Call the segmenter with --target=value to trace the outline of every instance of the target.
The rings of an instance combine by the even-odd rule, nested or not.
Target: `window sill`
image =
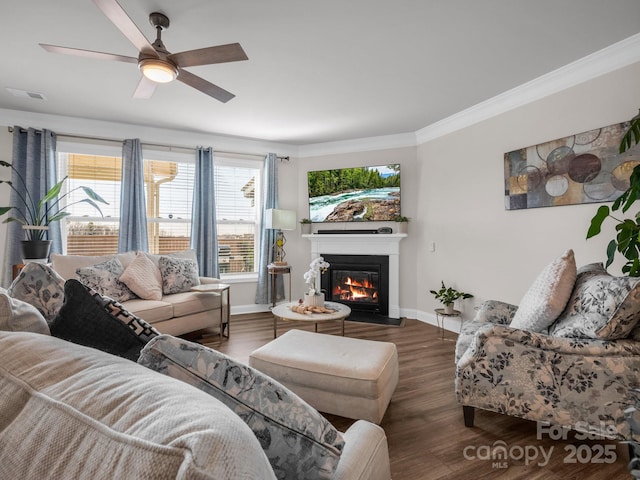
[[[256,283],[258,280],[258,273],[238,274],[230,273],[232,274],[220,274],[220,280],[226,283],[232,284],[247,283]]]

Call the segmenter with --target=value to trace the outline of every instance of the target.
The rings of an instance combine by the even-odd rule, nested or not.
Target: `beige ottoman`
[[[399,371],[396,345],[392,343],[366,340],[295,330],[291,330],[251,353],[249,360],[250,365],[270,376],[292,390],[319,411],[349,418],[367,420],[379,424],[383,417],[398,382]]]

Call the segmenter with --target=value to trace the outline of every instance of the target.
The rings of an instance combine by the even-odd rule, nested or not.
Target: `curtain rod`
[[[63,137],[76,139],[91,140],[104,141],[109,142],[122,143],[122,140],[104,137],[93,137],[78,135],[60,133],[62,134],[56,134],[57,137]],[[167,148],[172,149],[178,149],[191,150],[195,151],[195,147],[171,145],[169,144],[162,144],[141,142],[143,146]],[[243,156],[264,157],[265,155],[251,153],[219,150],[214,150],[214,153],[223,154],[239,155]],[[291,157],[287,156],[276,156],[281,161],[289,161]],[[9,133],[13,133],[14,129],[11,125],[8,128]],[[22,128],[21,132],[26,132],[26,130]]]

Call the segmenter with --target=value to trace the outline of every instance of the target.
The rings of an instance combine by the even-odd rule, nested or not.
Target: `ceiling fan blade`
[[[126,12],[116,0],[93,0],[96,5],[109,19],[140,52],[150,53],[157,56],[153,47]]]
[[[157,86],[157,83],[150,80],[143,75],[133,95],[133,98],[138,99],[149,99],[154,93]]]
[[[40,44],[40,46],[47,51],[53,53],[65,54],[70,55],[103,60],[110,60],[137,64],[138,60],[137,58],[101,52],[97,52],[93,51],[46,44]]]
[[[239,43],[233,43],[231,44],[223,45],[204,48],[181,52],[168,55],[168,59],[172,61],[180,67],[187,67],[247,60],[249,59]]]
[[[212,97],[224,103],[225,103],[235,97],[235,95],[211,83],[206,80],[187,71],[180,69],[177,79],[178,80]]]

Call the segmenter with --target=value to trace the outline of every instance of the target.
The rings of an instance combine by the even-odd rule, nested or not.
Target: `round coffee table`
[[[274,332],[274,338],[277,338],[277,323],[278,319],[288,321],[315,322],[315,332],[317,332],[317,326],[319,322],[341,320],[341,328],[342,336],[344,336],[344,319],[350,315],[351,311],[350,307],[340,303],[325,301],[324,304],[325,308],[336,310],[332,313],[321,313],[305,314],[297,313],[291,310],[290,306],[295,304],[287,303],[278,305],[272,309]]]

